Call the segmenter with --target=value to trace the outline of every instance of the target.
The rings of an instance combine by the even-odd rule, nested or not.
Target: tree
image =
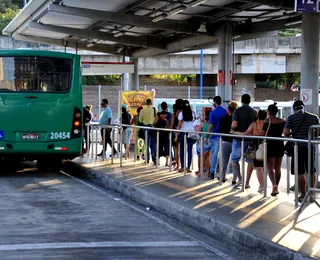
[[[3,0],[0,4],[0,30],[2,35],[2,30],[9,24],[18,13],[20,9],[19,10],[19,6],[13,3],[12,0]]]

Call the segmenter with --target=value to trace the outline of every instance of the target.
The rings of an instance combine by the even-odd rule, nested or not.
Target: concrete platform
[[[167,215],[185,224],[222,241],[226,243],[231,243],[254,250],[270,259],[304,259],[320,257],[320,209],[314,204],[308,205],[301,214],[294,206],[294,193],[286,194],[286,170],[283,168],[283,175],[280,185],[280,194],[276,197],[270,197],[265,198],[257,192],[258,186],[255,173],[252,175],[251,188],[243,192],[231,186],[231,175],[226,183],[220,186],[217,180],[201,179],[194,174],[185,175],[175,172],[169,172],[168,167],[160,166],[157,170],[156,166],[146,165],[141,161],[135,163],[131,160],[124,160],[121,169],[117,158],[112,166],[110,159],[104,162],[87,157],[83,157],[66,164],[66,168],[73,173],[84,176],[97,184],[116,191],[155,210]],[[268,195],[272,192],[269,186]]]

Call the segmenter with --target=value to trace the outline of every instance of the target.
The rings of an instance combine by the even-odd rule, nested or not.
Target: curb
[[[217,219],[178,204],[168,199],[156,195],[152,193],[136,187],[119,179],[114,178],[95,170],[90,169],[69,160],[64,166],[65,170],[72,175],[82,177],[89,180],[97,185],[110,190],[115,191],[128,198],[146,206],[148,206],[161,213],[185,225],[224,243],[231,243],[237,247],[241,247],[254,252],[268,259],[279,259],[283,260],[288,259],[293,260],[300,260],[315,259],[302,253],[298,252],[292,250],[272,242],[257,235],[249,233],[233,226],[228,225]]]

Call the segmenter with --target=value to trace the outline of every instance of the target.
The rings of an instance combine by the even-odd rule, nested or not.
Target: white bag
[[[195,120],[194,120],[191,127],[190,131],[195,131],[199,132],[200,130],[201,120],[199,119]],[[193,133],[189,133],[188,135],[188,139],[189,138],[196,140],[199,140],[200,138],[199,134]]]

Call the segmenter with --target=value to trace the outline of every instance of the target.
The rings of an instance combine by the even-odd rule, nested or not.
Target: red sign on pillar
[[[234,85],[233,84],[233,77],[232,70],[230,70],[230,86]]]
[[[218,73],[218,85],[220,86],[224,84],[224,75],[223,70],[219,70]]]

